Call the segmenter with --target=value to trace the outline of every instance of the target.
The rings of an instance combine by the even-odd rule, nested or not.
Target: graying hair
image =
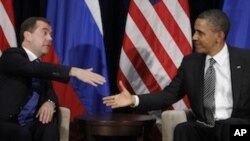
[[[216,31],[220,31],[224,32],[225,36],[225,38],[226,38],[230,28],[230,24],[228,16],[222,11],[218,9],[212,9],[205,11],[200,14],[199,13],[198,19],[204,19],[208,20],[208,23],[212,29]]]

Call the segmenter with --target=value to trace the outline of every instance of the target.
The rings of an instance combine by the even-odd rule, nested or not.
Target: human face
[[[41,21],[37,21],[36,23],[35,30],[31,32],[28,32],[29,35],[27,37],[29,41],[30,45],[29,49],[35,54],[39,57],[48,53],[51,45],[52,43],[52,39],[51,35],[52,31],[51,26],[49,25],[45,22]]]
[[[213,56],[219,52],[223,46],[222,47],[219,41],[221,41],[220,34],[219,36],[220,32],[213,30],[213,28],[208,23],[207,19],[197,19],[195,22],[194,28],[195,32],[193,36],[194,45],[195,47],[195,51],[198,53],[203,53],[208,55]]]

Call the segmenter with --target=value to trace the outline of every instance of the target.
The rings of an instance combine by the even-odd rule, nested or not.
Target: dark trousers
[[[57,122],[53,122],[46,124],[42,124],[41,122],[37,121],[33,121],[33,122],[23,127],[18,124],[14,122],[0,122],[0,141],[59,141],[59,131]]]
[[[202,124],[195,121],[188,121],[177,125],[174,131],[174,141],[229,141],[230,139],[230,125],[245,124],[249,124],[249,121],[244,120],[235,118],[230,118],[226,120],[224,120],[216,121],[214,127],[208,127]]]

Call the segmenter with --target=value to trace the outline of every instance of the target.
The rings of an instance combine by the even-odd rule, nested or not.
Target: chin
[[[50,47],[46,47],[45,49],[44,47],[43,53],[47,54],[50,50]]]
[[[43,51],[43,55],[44,55],[48,54],[49,50],[45,50],[47,51]]]
[[[198,53],[203,53],[205,52],[201,50],[203,49],[196,49],[195,47],[195,52]]]

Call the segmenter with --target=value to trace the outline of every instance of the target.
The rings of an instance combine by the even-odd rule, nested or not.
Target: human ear
[[[24,31],[23,35],[24,33],[24,38],[25,40],[29,40],[30,42],[31,38],[31,33],[28,31]]]
[[[221,42],[225,40],[225,33],[221,31],[217,32],[217,38],[218,36],[217,41],[220,42]]]

